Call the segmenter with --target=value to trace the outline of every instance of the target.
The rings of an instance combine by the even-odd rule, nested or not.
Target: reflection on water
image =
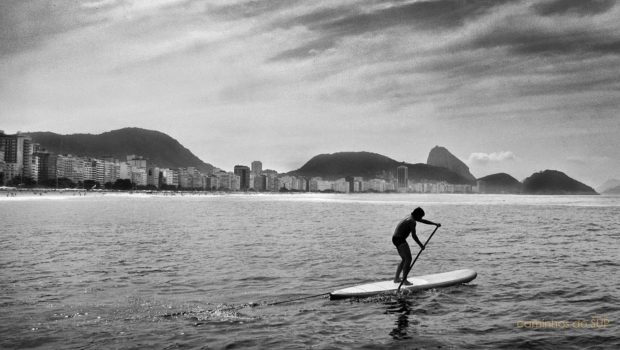
[[[387,305],[386,314],[394,314],[396,318],[395,324],[396,328],[392,329],[389,334],[394,340],[412,339],[408,332],[411,321],[414,325],[419,323],[416,320],[410,321],[410,316],[412,312],[413,303],[413,299],[409,299],[405,296],[399,294],[397,297],[384,304]]]

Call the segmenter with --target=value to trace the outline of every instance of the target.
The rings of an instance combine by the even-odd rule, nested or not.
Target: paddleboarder
[[[393,244],[395,245],[402,260],[398,266],[395,274],[394,283],[400,283],[403,281],[400,277],[401,271],[403,274],[403,278],[405,278],[404,285],[411,285],[412,283],[405,279],[408,275],[412,258],[412,257],[410,248],[406,240],[410,233],[415,242],[419,245],[421,250],[425,250],[425,247],[416,235],[416,222],[419,222],[430,225],[441,226],[441,224],[423,219],[425,213],[422,208],[418,207],[408,216],[399,222],[394,231],[392,239]]]

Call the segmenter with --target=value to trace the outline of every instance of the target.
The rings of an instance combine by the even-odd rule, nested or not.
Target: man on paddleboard
[[[412,257],[410,248],[406,240],[410,233],[415,242],[420,246],[420,249],[424,250],[425,246],[420,241],[416,234],[415,228],[416,226],[416,221],[422,223],[439,227],[442,225],[423,219],[425,213],[422,208],[419,207],[414,209],[410,216],[408,216],[399,222],[395,229],[392,239],[393,244],[395,245],[402,260],[397,268],[395,276],[394,283],[399,283],[402,281],[400,277],[401,271],[403,272],[403,277],[408,276]],[[402,283],[405,285],[411,285],[412,283],[406,280]]]

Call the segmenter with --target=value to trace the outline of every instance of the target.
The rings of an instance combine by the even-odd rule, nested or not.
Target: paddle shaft
[[[423,250],[424,249],[420,249],[418,253],[412,263],[409,269],[406,274],[403,275],[403,278],[397,290],[398,291],[400,291],[400,289],[405,281],[406,281],[408,273],[410,272],[418,258]],[[436,226],[434,230],[426,241],[424,245],[424,248],[426,248],[426,246],[435,233],[439,227],[440,226]]]

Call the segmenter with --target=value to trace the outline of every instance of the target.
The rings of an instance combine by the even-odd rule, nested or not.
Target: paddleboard
[[[470,269],[463,269],[454,271],[411,277],[407,278],[413,285],[402,285],[401,290],[405,289],[413,291],[452,286],[456,284],[466,283],[471,281],[476,278],[477,273]],[[396,291],[401,283],[394,283],[393,280],[389,280],[359,285],[334,291],[330,295],[330,300],[354,297],[365,297],[387,292]]]

